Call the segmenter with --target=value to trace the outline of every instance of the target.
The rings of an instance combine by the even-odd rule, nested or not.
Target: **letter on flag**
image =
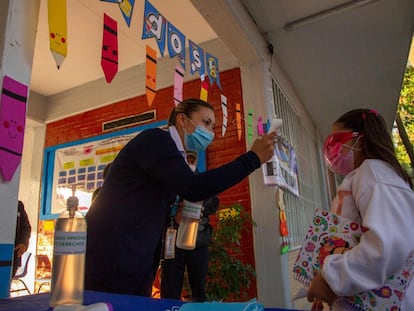
[[[199,73],[200,79],[203,81],[205,77],[205,67],[204,54],[204,50],[194,43],[193,41],[189,40],[190,68],[190,72],[192,75],[196,72],[198,71]]]
[[[143,28],[142,39],[145,39],[155,37],[157,42],[160,53],[163,58],[164,55],[165,46],[166,38],[165,34],[166,24],[166,20],[150,2],[146,0],[145,2]]]
[[[178,56],[179,61],[185,71],[185,36],[173,25],[169,22],[167,22],[167,28],[168,52],[171,58]]]

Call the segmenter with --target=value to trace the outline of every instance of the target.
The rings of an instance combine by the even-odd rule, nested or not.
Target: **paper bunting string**
[[[16,170],[20,163],[22,154],[26,114],[26,107],[28,90],[27,86],[7,76],[4,76],[2,90],[0,100],[0,169],[5,181],[11,181]]]
[[[184,76],[184,72],[180,65],[177,65],[175,69],[174,80],[174,101],[176,107],[183,99],[183,86]]]
[[[48,0],[48,13],[49,33],[50,49],[58,69],[60,68],[64,60],[67,55],[67,34],[66,5],[66,0]]]
[[[196,72],[200,72],[199,73],[200,78],[203,82],[205,78],[205,67],[204,54],[204,50],[194,43],[193,41],[189,40],[190,68],[190,72],[192,75]]]
[[[215,81],[221,90],[222,89],[220,81],[219,72],[219,68],[218,59],[214,56],[206,52],[206,56],[207,70],[208,76],[210,80],[210,84],[213,85]]]
[[[228,120],[227,101],[227,97],[222,94],[221,95],[221,103],[223,120],[222,123],[222,134],[223,138],[225,134],[226,133]]]
[[[143,28],[142,39],[146,39],[154,37],[156,39],[161,56],[163,57],[164,55],[166,40],[165,32],[166,28],[166,20],[150,2],[146,0],[145,2]]]
[[[118,70],[118,47],[117,26],[117,22],[107,15],[105,13],[104,15],[103,37],[102,44],[101,67],[102,67],[107,83],[110,83],[116,74]]]
[[[259,136],[265,135],[264,134],[264,129],[262,121],[262,117],[260,115],[258,118],[257,127],[257,131]]]
[[[146,96],[149,106],[151,106],[156,94],[156,74],[157,60],[156,51],[149,46],[147,44],[146,49]]]
[[[236,127],[239,141],[240,139],[241,141],[242,131],[241,114],[241,105],[238,103],[236,103]]]
[[[102,0],[100,1],[106,2],[117,3],[126,22],[128,26],[129,27],[130,27],[131,19],[135,0]]]
[[[184,34],[180,32],[177,28],[168,21],[167,24],[167,28],[168,48],[168,52],[170,56],[170,58],[176,57],[177,56],[179,60],[180,63],[184,69],[185,71],[185,38]]]
[[[200,99],[206,101],[207,101],[208,95],[208,83],[205,81],[203,81],[201,85],[200,94]]]
[[[248,142],[251,143],[252,143],[253,139],[253,110],[251,109],[250,108],[248,112],[247,125],[247,134]]]

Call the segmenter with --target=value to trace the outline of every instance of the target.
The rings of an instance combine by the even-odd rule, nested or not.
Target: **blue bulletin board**
[[[166,120],[153,123],[88,138],[54,146],[45,149],[44,158],[42,184],[40,215],[40,220],[55,219],[66,207],[66,198],[71,195],[73,186],[76,186],[76,195],[79,199],[79,208],[81,212],[86,213],[91,203],[92,192],[103,184],[103,171],[106,165],[114,160],[121,149],[134,137],[140,132],[149,128],[164,127],[168,124]],[[206,159],[205,152],[199,154],[198,167],[199,171],[204,171],[206,168]]]

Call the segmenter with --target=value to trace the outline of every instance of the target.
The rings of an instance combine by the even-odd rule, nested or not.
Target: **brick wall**
[[[52,146],[77,140],[102,134],[102,123],[113,120],[145,112],[152,109],[156,109],[157,121],[166,120],[174,106],[173,99],[173,87],[158,90],[151,108],[147,104],[145,95],[121,101],[47,124],[46,131],[46,147]],[[209,87],[208,102],[213,105],[216,115],[215,139],[207,151],[207,168],[214,168],[227,162],[246,152],[245,139],[238,140],[235,118],[235,103],[243,104],[240,71],[239,69],[233,69],[219,74],[223,92],[215,85]],[[251,212],[248,178],[219,195],[221,205],[229,205],[237,202],[243,205],[247,211]],[[238,256],[241,260],[254,266],[253,242],[251,230],[243,234],[243,240],[241,245],[242,255]],[[184,83],[183,89],[183,98],[199,98],[201,83],[199,79]],[[228,109],[228,118],[227,131],[224,137],[221,136],[222,114],[220,97],[222,93],[227,97]],[[256,283],[252,282],[248,298],[256,297]],[[214,225],[217,220],[213,217],[210,222]]]

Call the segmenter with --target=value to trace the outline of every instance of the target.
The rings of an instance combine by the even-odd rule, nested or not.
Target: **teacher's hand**
[[[259,158],[261,163],[263,163],[267,161],[273,156],[275,147],[275,139],[276,135],[275,131],[270,133],[262,136],[255,140],[250,150],[256,153],[256,154]]]

